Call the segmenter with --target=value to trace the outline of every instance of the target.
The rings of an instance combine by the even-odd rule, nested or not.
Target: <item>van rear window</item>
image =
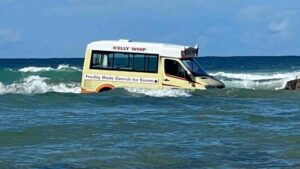
[[[92,54],[91,62],[90,67],[92,69],[107,69],[112,70],[129,71],[142,72],[157,73],[158,71],[158,55],[151,54],[147,54],[125,53],[115,52],[97,51],[93,51]]]

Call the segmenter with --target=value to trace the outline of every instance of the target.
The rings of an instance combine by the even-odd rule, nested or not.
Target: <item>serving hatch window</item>
[[[118,70],[129,71],[142,72],[157,73],[158,71],[158,55],[148,54],[126,53],[115,52],[93,51],[92,54],[90,69],[101,69]]]

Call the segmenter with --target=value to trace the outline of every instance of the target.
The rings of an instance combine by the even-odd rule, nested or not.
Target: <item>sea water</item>
[[[215,76],[226,84],[226,88],[221,90],[192,91],[180,89],[170,89],[156,90],[132,88],[118,89],[99,94],[80,94],[80,84],[83,59],[0,59],[0,168],[141,168],[296,168],[300,168],[300,92],[282,90],[286,82],[295,78],[300,75],[300,57],[203,57],[198,59],[209,74]]]

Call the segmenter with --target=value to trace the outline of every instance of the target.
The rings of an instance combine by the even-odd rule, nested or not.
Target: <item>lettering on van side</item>
[[[113,46],[113,50],[124,51],[131,51],[138,52],[142,52],[146,51],[146,48],[142,47],[133,47],[119,46]]]
[[[89,80],[104,81],[122,82],[136,83],[153,84],[158,84],[158,80],[157,78],[153,78],[135,77],[129,77],[117,76],[103,75],[89,74],[85,74],[84,77],[85,80]]]

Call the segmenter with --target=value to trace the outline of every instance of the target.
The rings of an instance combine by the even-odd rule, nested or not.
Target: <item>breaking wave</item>
[[[135,88],[125,88],[127,91],[133,94],[140,94],[153,97],[188,97],[192,96],[187,90],[179,89],[153,89]]]
[[[68,93],[80,93],[80,84],[76,83],[62,83],[54,84],[56,83],[51,83],[48,78],[37,76],[28,76],[21,80],[21,81],[6,85],[0,82],[0,94],[30,94],[45,93],[49,92]]]
[[[70,66],[65,64],[59,64],[57,68],[47,67],[36,67],[34,66],[26,67],[18,69],[18,71],[23,72],[35,72],[52,71],[83,71],[79,68],[74,66]]]
[[[223,72],[211,73],[211,75],[216,77],[223,82],[224,82],[227,88],[238,88],[253,89],[257,89],[276,90],[283,89],[288,81],[295,79],[299,76],[300,76],[300,71],[295,71],[293,72],[280,72],[258,73],[231,73]]]

